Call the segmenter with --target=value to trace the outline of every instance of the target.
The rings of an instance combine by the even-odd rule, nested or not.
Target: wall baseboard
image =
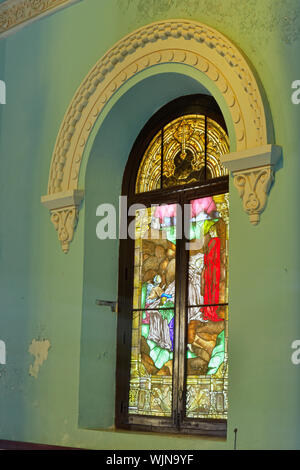
[[[24,442],[7,440],[0,440],[0,450],[85,450],[85,449],[69,447],[57,446],[44,444],[40,444]]]

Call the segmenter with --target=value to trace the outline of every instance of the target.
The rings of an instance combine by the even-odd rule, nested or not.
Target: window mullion
[[[180,428],[181,425],[184,418],[185,402],[185,371],[186,329],[186,315],[185,311],[186,299],[187,269],[187,254],[185,249],[184,222],[184,198],[181,194],[179,198],[179,203],[181,210],[179,214],[181,227],[181,236],[177,240],[177,256],[176,261],[177,265],[176,272],[176,323],[177,327],[176,340],[176,352],[174,365],[173,402],[174,416],[176,427]]]
[[[207,115],[205,115],[205,127],[204,138],[205,156],[205,167],[204,165],[205,171],[205,183],[207,180]]]
[[[162,127],[161,132],[161,167],[160,171],[161,175],[161,182],[160,186],[162,190],[163,188],[163,176],[164,158],[164,127]]]

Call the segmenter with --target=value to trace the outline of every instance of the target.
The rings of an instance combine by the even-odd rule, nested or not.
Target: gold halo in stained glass
[[[211,118],[207,118],[207,133],[206,138],[207,152],[205,160],[205,115],[190,114],[182,116],[172,121],[163,128],[163,162],[161,162],[161,155],[162,147],[161,143],[162,135],[161,131],[153,138],[144,154],[142,161],[140,165],[136,182],[136,193],[148,192],[156,189],[172,187],[185,184],[202,182],[206,179],[215,178],[227,175],[229,171],[221,164],[221,155],[225,154],[229,152],[229,142],[227,134],[221,126]],[[163,169],[163,175],[161,175],[161,169]]]

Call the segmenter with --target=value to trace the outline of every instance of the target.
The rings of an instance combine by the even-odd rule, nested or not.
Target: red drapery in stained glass
[[[208,251],[204,257],[204,302],[207,306],[207,304],[219,304],[219,294],[220,272],[220,239],[216,237],[210,240],[208,247]],[[204,315],[203,320],[222,321],[223,319],[218,317],[217,313],[218,306],[214,305],[202,309]]]

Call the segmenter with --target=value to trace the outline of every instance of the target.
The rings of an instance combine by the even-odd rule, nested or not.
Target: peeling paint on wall
[[[44,339],[40,341],[38,340],[33,339],[32,342],[29,347],[29,353],[33,355],[35,358],[34,364],[29,366],[29,375],[30,375],[36,378],[38,377],[39,370],[44,361],[47,359],[48,355],[48,351],[50,347],[50,343],[49,340]]]
[[[2,340],[0,340],[0,364],[6,364],[6,349],[5,342]]]

